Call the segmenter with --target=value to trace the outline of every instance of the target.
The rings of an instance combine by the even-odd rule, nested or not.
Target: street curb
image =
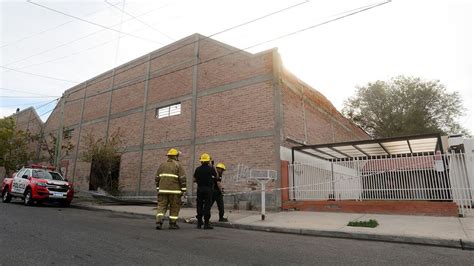
[[[351,232],[333,231],[325,230],[305,229],[289,228],[243,224],[221,223],[213,223],[213,226],[224,227],[228,228],[248,230],[269,232],[313,236],[350,239],[387,242],[410,244],[414,244],[434,246],[454,248],[459,248],[465,250],[474,250],[474,242],[460,239],[458,240],[440,239],[421,237],[387,235]]]
[[[459,248],[465,250],[474,250],[474,241],[459,239],[441,239],[422,237],[388,235],[352,232],[333,231],[327,230],[303,229],[266,226],[244,224],[226,223],[216,222],[211,225],[218,227],[245,230],[268,232],[313,236],[350,239],[387,242],[409,244],[413,244],[434,246],[454,248]],[[95,211],[104,211],[134,215],[142,217],[152,218],[156,215],[148,214],[141,214],[130,212],[104,209],[99,207],[80,205],[71,205],[71,207],[76,208]],[[178,221],[182,223],[189,223],[183,218],[179,218]]]

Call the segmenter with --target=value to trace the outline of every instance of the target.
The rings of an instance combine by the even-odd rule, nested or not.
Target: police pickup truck
[[[34,165],[30,167],[24,167],[21,169],[10,178],[5,178],[2,183],[1,190],[2,202],[6,203],[10,202],[13,197],[21,198],[25,205],[31,205],[34,203],[40,204],[43,202],[57,202],[65,207],[69,206],[73,198],[74,193],[72,184],[62,177],[60,173],[53,171],[54,168],[37,165]]]

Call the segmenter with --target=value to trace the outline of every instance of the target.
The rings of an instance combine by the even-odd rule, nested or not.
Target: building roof
[[[438,151],[443,152],[441,137],[439,133],[435,134],[417,135],[367,140],[313,145],[304,145],[293,147],[292,152],[298,151],[321,159],[330,160],[335,160],[348,159],[362,157],[381,157],[397,155],[406,155],[411,156],[419,154],[434,154]]]

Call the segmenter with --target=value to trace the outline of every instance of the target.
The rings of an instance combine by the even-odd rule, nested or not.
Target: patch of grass
[[[367,221],[351,221],[347,224],[348,226],[359,227],[365,227],[374,228],[378,226],[379,225],[376,219],[371,219]]]

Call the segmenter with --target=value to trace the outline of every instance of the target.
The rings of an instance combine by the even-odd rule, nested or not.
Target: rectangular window
[[[168,105],[170,106],[161,107],[156,109],[156,118],[160,119],[163,118],[181,114],[181,103],[177,103],[179,104]]]

